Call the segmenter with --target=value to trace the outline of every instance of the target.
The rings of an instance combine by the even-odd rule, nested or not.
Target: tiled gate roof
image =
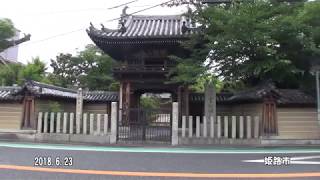
[[[102,41],[105,43],[122,43],[122,41],[114,42],[111,40],[125,40],[126,42],[132,40],[138,41],[144,39],[144,40],[151,39],[157,39],[157,41],[170,41],[188,37],[191,34],[195,33],[196,29],[194,23],[191,22],[191,20],[182,15],[169,15],[161,16],[157,15],[153,16],[141,15],[130,15],[122,18],[122,23],[118,29],[109,29],[103,26],[99,29],[91,25],[87,32],[90,37],[94,42],[98,42]]]

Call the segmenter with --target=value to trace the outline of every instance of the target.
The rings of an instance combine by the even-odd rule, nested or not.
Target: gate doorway
[[[171,144],[171,124],[172,114],[171,109],[165,108],[152,109],[140,108],[130,108],[123,111],[122,114],[122,121],[118,123],[118,142],[130,143],[166,143]]]
[[[117,138],[117,143],[126,143],[139,144],[150,143],[171,144],[171,140],[172,100],[171,94],[167,93],[150,93],[144,92],[142,93],[136,92],[132,94],[137,96],[133,97],[131,103],[125,103],[120,107],[124,107],[119,111]]]

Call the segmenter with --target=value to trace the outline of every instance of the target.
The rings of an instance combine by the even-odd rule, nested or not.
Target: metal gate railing
[[[130,108],[122,111],[122,118],[121,122],[118,122],[118,132],[117,136],[118,142],[142,142],[140,143],[147,142],[158,142],[171,143],[171,137],[171,109],[160,108],[156,109]]]

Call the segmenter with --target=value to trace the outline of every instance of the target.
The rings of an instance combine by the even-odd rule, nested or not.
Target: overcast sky
[[[96,26],[100,28],[100,23],[104,23],[106,27],[116,28],[118,21],[116,21],[109,23],[104,22],[110,19],[117,18],[120,16],[123,7],[117,8],[111,10],[107,9],[133,0],[48,0],[7,0],[0,3],[0,18],[10,18],[14,23],[16,28],[20,30],[23,33],[31,33],[31,41],[19,45],[19,50],[18,61],[25,63],[34,57],[38,56],[47,63],[59,53],[75,53],[79,49],[81,50],[87,44],[92,43],[85,30],[89,25],[90,21]],[[178,7],[171,8],[165,7],[158,7],[139,13],[140,14],[150,14],[154,15],[173,14],[179,14],[185,12],[186,8]],[[139,1],[129,4],[128,14],[138,10],[143,9],[166,1],[168,0],[137,0]],[[47,38],[58,35],[56,38],[47,39]],[[72,31],[77,31],[69,34]],[[63,36],[59,34],[66,34]]]

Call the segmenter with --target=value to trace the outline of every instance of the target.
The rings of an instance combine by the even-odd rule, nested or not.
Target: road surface
[[[128,180],[147,179],[153,180],[160,179],[248,179],[320,179],[320,147],[306,148],[224,148],[220,147],[194,148],[148,147],[114,147],[92,146],[68,145],[42,144],[32,144],[10,143],[0,142],[0,180],[13,179],[22,179],[27,180],[44,179],[48,180],[67,179],[83,180],[88,179],[113,179],[117,180],[124,179]],[[290,162],[281,161],[281,163],[272,160],[290,158]],[[47,160],[51,158],[51,163]]]

